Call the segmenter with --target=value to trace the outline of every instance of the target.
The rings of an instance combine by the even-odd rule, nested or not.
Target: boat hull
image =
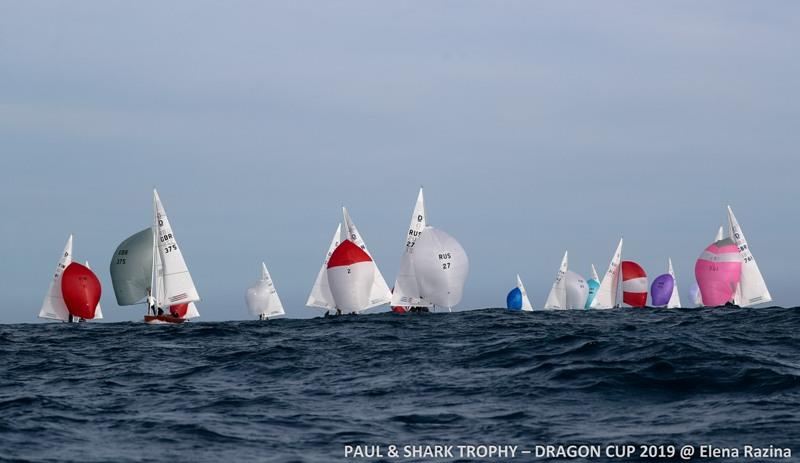
[[[183,318],[176,317],[169,315],[157,315],[159,316],[146,315],[144,318],[144,322],[148,324],[180,324],[186,322],[187,320]]]

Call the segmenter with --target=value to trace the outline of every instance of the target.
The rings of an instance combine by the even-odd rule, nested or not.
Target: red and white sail
[[[393,306],[403,307],[426,306],[431,305],[421,298],[413,261],[414,247],[417,240],[426,226],[426,213],[424,203],[423,190],[420,188],[415,206],[412,215],[409,227],[405,236],[405,244],[400,267],[395,283],[391,302]]]
[[[306,303],[306,306],[331,310],[336,308],[336,303],[329,287],[327,275],[327,265],[331,256],[342,240],[341,234],[343,226],[339,223],[334,233],[324,260]]]
[[[619,283],[619,273],[620,269],[623,240],[620,239],[618,246],[612,258],[607,271],[604,275],[599,288],[591,304],[591,309],[609,309],[614,308],[617,304],[617,295]]]
[[[640,265],[631,261],[624,261],[621,264],[622,276],[623,302],[633,307],[643,307],[647,305],[648,287],[648,282],[646,273]]]
[[[69,317],[69,312],[63,298],[61,287],[61,278],[64,271],[72,262],[73,242],[73,236],[69,235],[67,242],[58,262],[54,273],[52,277],[38,316],[41,318],[64,321],[68,321]]]
[[[365,241],[352,220],[346,208],[344,206],[342,209],[345,227],[345,231],[350,241],[361,249],[369,256],[372,261],[373,271],[374,276],[371,287],[369,297],[369,307],[373,307],[390,303],[392,299],[392,292],[374,261],[366,245]]]
[[[364,249],[363,249],[348,239],[342,242],[334,251],[327,263],[327,277],[329,287],[337,308],[344,313],[356,313],[375,306],[370,303],[370,296],[375,276],[375,265],[371,258]]]

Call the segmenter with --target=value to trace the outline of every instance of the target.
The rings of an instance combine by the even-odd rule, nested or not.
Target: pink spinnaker
[[[742,262],[738,247],[731,239],[727,238],[712,244],[705,249],[696,262],[695,269],[695,274],[700,290],[704,306],[711,307],[722,306],[731,301],[741,277]]]

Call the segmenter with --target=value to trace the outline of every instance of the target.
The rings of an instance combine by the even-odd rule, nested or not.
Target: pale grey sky
[[[418,186],[424,185],[430,223],[459,238],[469,254],[472,268],[461,309],[501,306],[519,272],[536,307],[541,307],[565,249],[569,249],[571,269],[587,276],[591,262],[603,273],[621,233],[625,236],[624,258],[639,261],[653,278],[666,270],[667,257],[673,257],[683,297],[693,279],[694,261],[725,219],[725,204],[732,204],[778,305],[797,305],[794,241],[799,224],[795,182],[798,175],[800,5],[795,2],[527,2],[454,1],[426,2],[6,1],[0,3],[0,172],[2,256],[0,322],[33,322],[66,237],[75,233],[75,257],[89,260],[104,284],[103,306],[107,320],[139,320],[144,309],[116,307],[108,273],[110,257],[120,240],[150,224],[152,186],[157,185],[201,295],[203,320],[248,319],[242,294],[266,260],[290,318],[318,315],[304,305],[343,205],[347,205],[387,281],[393,282]]]

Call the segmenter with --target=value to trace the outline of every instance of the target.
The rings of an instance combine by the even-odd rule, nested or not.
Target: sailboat
[[[270,317],[280,316],[285,314],[284,309],[265,263],[261,263],[261,278],[247,289],[245,297],[248,308],[251,314],[259,317],[260,320],[266,320]]]
[[[414,244],[413,264],[419,290],[419,298],[434,306],[447,307],[449,311],[461,301],[464,287],[469,271],[469,260],[464,249],[456,239],[444,231],[427,225]]]
[[[596,294],[591,304],[591,309],[609,309],[617,307],[617,297],[619,282],[619,277],[622,251],[623,243],[623,239],[620,239],[618,246],[611,260],[607,271],[604,275]]]
[[[329,248],[306,305],[330,310],[335,309],[343,313],[356,313],[391,302],[392,293],[367,249],[364,239],[358,231],[346,208],[342,208],[345,226],[344,231],[340,222],[330,244]]]
[[[76,318],[81,320],[98,319],[102,318],[102,312],[99,306],[99,301],[101,294],[101,286],[99,280],[89,267],[73,261],[73,236],[70,235],[56,267],[38,316],[42,318],[67,322],[73,322]]]
[[[533,309],[524,286],[518,273],[516,276],[516,286],[507,294],[507,307],[509,310],[532,311]]]
[[[742,261],[741,277],[733,298],[734,304],[741,307],[748,307],[771,302],[772,298],[743,232],[732,210],[731,206],[727,206],[730,237],[738,248]]]
[[[391,305],[406,311],[414,307],[426,307],[431,305],[421,298],[413,261],[414,246],[426,226],[426,213],[424,203],[423,189],[420,188],[405,238],[405,243],[399,271],[393,289]]]
[[[110,264],[110,271],[116,298],[119,305],[124,306],[148,303],[148,314],[144,316],[144,321],[151,324],[182,323],[191,318],[200,317],[195,304],[200,299],[157,191],[153,189],[153,225],[125,239],[116,249]],[[168,308],[168,314],[163,313],[163,308]]]

